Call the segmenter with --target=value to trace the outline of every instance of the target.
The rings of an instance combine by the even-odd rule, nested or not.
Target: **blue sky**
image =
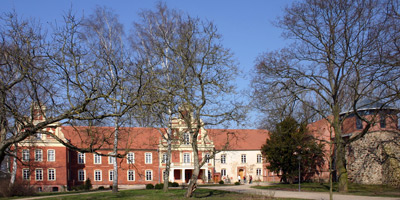
[[[291,3],[291,0],[189,0],[170,0],[165,2],[169,8],[178,9],[191,15],[191,16],[209,20],[214,22],[218,28],[219,32],[223,37],[223,43],[225,47],[230,48],[235,55],[236,60],[238,61],[241,74],[246,76],[237,80],[238,89],[245,90],[249,87],[250,81],[250,76],[248,76],[252,71],[256,57],[263,52],[282,48],[286,43],[281,36],[281,30],[272,25],[278,16],[281,16],[285,7]],[[25,18],[37,18],[44,26],[49,22],[61,21],[62,15],[72,6],[73,10],[79,13],[84,12],[87,16],[92,12],[97,5],[110,7],[120,16],[120,20],[124,24],[126,29],[130,28],[132,22],[138,20],[138,13],[143,9],[153,9],[158,1],[153,0],[65,0],[3,0],[0,9],[1,13],[9,12],[15,9],[19,16]],[[238,127],[241,128],[254,128],[250,124],[246,127]]]

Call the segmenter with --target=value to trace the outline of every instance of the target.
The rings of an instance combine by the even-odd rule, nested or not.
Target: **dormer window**
[[[360,118],[356,116],[356,129],[362,129],[363,127],[362,122]]]
[[[386,119],[385,115],[381,114],[380,117],[380,127],[382,128],[386,128]]]

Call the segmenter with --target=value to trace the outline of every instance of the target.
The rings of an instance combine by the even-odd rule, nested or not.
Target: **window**
[[[55,161],[55,150],[48,150],[47,153],[47,160],[50,161]]]
[[[107,157],[110,158],[108,160],[109,164],[114,164],[116,161],[116,157],[111,156]],[[109,154],[113,155],[115,154],[111,153]]]
[[[205,154],[206,163],[209,163],[210,161],[210,154]]]
[[[246,163],[246,154],[242,154],[241,157],[241,163]]]
[[[113,181],[114,179],[114,170],[109,170],[109,181]]]
[[[257,154],[257,163],[262,163],[262,155],[261,154]]]
[[[53,181],[56,180],[56,174],[55,169],[48,169],[48,179],[49,181]]]
[[[129,164],[133,164],[134,162],[134,153],[130,152],[127,154],[127,163]]]
[[[258,176],[263,175],[261,173],[261,171],[262,173],[261,168],[257,168],[256,171],[256,175]]]
[[[356,129],[362,129],[363,127],[362,122],[360,118],[356,116]]]
[[[42,181],[43,179],[43,170],[41,169],[36,169],[35,172],[35,180],[38,181]]]
[[[94,154],[94,164],[101,164],[101,156],[97,154]]]
[[[42,150],[40,149],[36,149],[35,152],[35,161],[42,161]]]
[[[164,163],[168,163],[167,162],[168,157],[166,153],[165,152],[162,156],[162,161],[160,162]]]
[[[86,177],[85,176],[85,171],[81,169],[79,170],[78,171],[78,181],[85,181]]]
[[[190,144],[190,134],[188,133],[184,133],[183,136],[183,144],[188,145]]]
[[[147,181],[151,181],[152,179],[152,171],[150,170],[146,170],[145,174],[146,180]]]
[[[152,153],[145,153],[145,164],[152,164]]]
[[[221,169],[221,176],[226,176],[226,169]]]
[[[42,133],[36,133],[35,137],[37,140],[41,140],[42,138]]]
[[[183,158],[183,163],[190,163],[190,154],[188,153],[184,153]]]
[[[133,170],[129,170],[128,169],[127,174],[128,181],[134,181],[135,179],[135,171]]]
[[[386,118],[384,114],[381,114],[380,117],[380,127],[382,128],[386,128]]]
[[[226,154],[222,154],[221,157],[221,163],[224,164],[226,163]]]
[[[23,169],[23,179],[25,180],[29,180],[30,178],[30,170],[28,169]]]
[[[101,181],[102,179],[102,171],[100,170],[95,170],[94,173],[94,180],[97,181]]]
[[[84,164],[85,162],[85,154],[84,153],[80,153],[79,151],[78,156],[78,164]]]
[[[30,158],[29,149],[24,149],[22,152],[22,161],[29,161]]]

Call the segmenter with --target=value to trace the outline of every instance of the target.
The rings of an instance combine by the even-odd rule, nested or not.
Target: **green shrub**
[[[224,182],[225,181],[221,180],[220,179],[219,184],[224,184]]]
[[[163,183],[160,183],[155,185],[155,189],[163,189],[164,185]]]
[[[154,185],[152,184],[146,184],[146,189],[154,189]]]
[[[173,182],[172,185],[172,187],[179,187],[179,184],[177,182]]]
[[[236,182],[233,184],[237,185],[240,185],[240,182]]]
[[[104,186],[100,186],[99,188],[98,186],[98,190],[104,190],[105,189]]]
[[[84,189],[86,190],[88,190],[92,189],[92,186],[90,178],[89,178],[85,181],[84,185]]]

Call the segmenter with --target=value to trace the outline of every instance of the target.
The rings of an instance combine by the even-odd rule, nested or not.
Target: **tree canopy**
[[[298,164],[300,158],[301,172],[301,180],[309,180],[313,175],[318,174],[320,169],[324,163],[323,143],[318,143],[313,136],[307,134],[306,124],[299,124],[293,117],[287,117],[281,122],[277,124],[275,130],[271,132],[266,142],[262,147],[262,152],[269,164],[267,168],[280,176],[282,181],[286,183],[293,183],[296,177],[298,177],[299,171]]]

